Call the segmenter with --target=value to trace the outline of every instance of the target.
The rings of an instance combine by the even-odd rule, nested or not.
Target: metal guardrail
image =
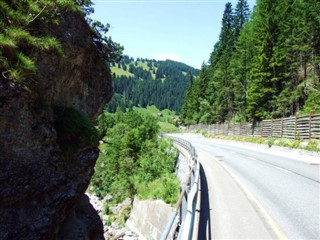
[[[197,154],[195,149],[190,142],[189,142],[180,138],[164,135],[162,136],[164,137],[173,139],[174,143],[186,150],[191,160],[189,163],[190,172],[185,182],[182,187],[181,193],[173,211],[169,218],[166,226],[164,230],[160,239],[162,240],[166,240],[168,236],[179,213],[179,222],[178,233],[176,239],[184,239],[182,240],[192,239],[193,233],[196,208],[198,196],[198,190],[200,179],[199,173],[200,171],[200,165],[197,159]]]

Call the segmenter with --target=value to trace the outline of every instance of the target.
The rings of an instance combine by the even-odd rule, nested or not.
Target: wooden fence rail
[[[312,114],[300,116],[296,116],[285,118],[268,120],[264,120],[260,122],[254,124],[250,123],[238,124],[227,124],[229,123],[206,125],[202,124],[192,125],[188,127],[188,130],[203,130],[209,133],[217,135],[238,136],[247,136],[266,137],[296,139],[320,139],[320,114],[314,114],[310,113]]]

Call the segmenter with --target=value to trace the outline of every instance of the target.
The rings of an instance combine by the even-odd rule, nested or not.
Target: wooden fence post
[[[235,124],[233,124],[232,127],[232,135],[234,138],[234,132]]]
[[[263,127],[264,123],[263,125],[263,119],[261,122],[260,135],[262,138],[263,136]]]
[[[245,126],[245,135],[248,136],[248,124],[246,122],[244,126]]]
[[[281,139],[283,136],[283,118],[281,118],[281,121],[280,134]]]
[[[314,113],[310,112],[309,117],[309,141],[312,137],[312,120],[313,114]]]
[[[297,140],[297,120],[298,116],[296,114],[295,117],[294,130],[294,140]]]

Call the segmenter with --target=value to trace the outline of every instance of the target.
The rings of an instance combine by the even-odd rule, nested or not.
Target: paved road
[[[269,150],[256,147],[243,147],[243,144],[231,145],[218,140],[209,140],[197,135],[183,135],[182,137],[191,142],[197,149],[201,166],[201,201],[199,235],[199,239],[286,239],[320,239],[320,158],[308,158],[302,155],[276,154]]]

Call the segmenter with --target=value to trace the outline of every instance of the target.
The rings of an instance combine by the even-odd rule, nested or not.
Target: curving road
[[[275,151],[254,145],[238,144],[219,140],[207,139],[199,135],[191,134],[178,135],[191,142],[197,150],[201,166],[201,195],[200,220],[198,232],[198,239],[320,239],[320,158],[306,156],[295,153]]]

